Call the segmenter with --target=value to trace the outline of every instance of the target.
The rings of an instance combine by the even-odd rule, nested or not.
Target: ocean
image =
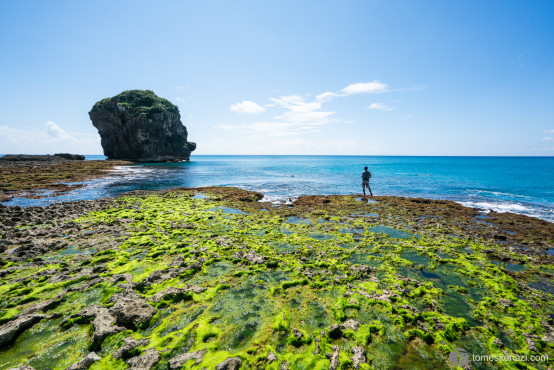
[[[40,199],[14,199],[5,205],[41,205],[56,201],[87,199],[116,195],[136,189],[153,190],[178,187],[221,186],[234,186],[263,193],[268,201],[286,203],[306,194],[361,194],[361,173],[366,165],[372,173],[371,185],[374,195],[392,195],[453,200],[466,206],[502,212],[508,211],[537,217],[554,223],[554,157],[433,157],[379,156],[284,156],[280,155],[248,156],[192,155],[190,163],[139,164],[117,168],[116,175],[87,182],[85,187],[59,197],[48,197]],[[87,156],[86,159],[103,159],[105,156]]]

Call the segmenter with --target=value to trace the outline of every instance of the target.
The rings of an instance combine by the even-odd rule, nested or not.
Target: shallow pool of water
[[[89,334],[88,325],[76,325],[66,330],[60,330],[59,325],[63,319],[51,320],[45,319],[35,325],[20,335],[12,345],[5,347],[0,350],[0,368],[5,369],[18,366],[22,364],[26,364],[37,369],[51,369],[58,368],[62,369],[78,361],[89,353],[87,346],[90,338]]]
[[[323,241],[327,240],[334,239],[334,236],[329,234],[315,233],[312,233],[308,234],[309,237],[317,240]]]
[[[310,219],[304,219],[292,216],[286,220],[286,223],[292,224],[305,225],[312,225],[313,223],[314,222]]]
[[[417,264],[421,264],[426,265],[430,262],[429,258],[419,253],[415,252],[405,252],[400,255],[401,258],[408,260]]]
[[[216,212],[221,211],[224,213],[229,214],[246,214],[246,213],[238,209],[223,206],[219,206],[217,207],[216,207],[208,209],[208,211],[212,211]]]
[[[368,229],[367,230],[374,233],[383,233],[387,235],[392,238],[409,238],[413,236],[413,235],[407,232],[399,230],[387,226],[377,225],[379,226],[375,226]]]

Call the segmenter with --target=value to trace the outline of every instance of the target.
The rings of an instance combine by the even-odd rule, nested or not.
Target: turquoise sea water
[[[301,195],[308,194],[361,194],[361,172],[366,164],[372,173],[371,185],[374,195],[396,195],[453,200],[468,206],[527,214],[554,222],[554,157],[407,157],[385,156],[221,156],[193,155],[188,163],[140,164],[118,168],[118,174],[86,183],[86,187],[66,195],[35,200],[15,199],[4,204],[32,205],[64,200],[89,199],[120,194],[134,189],[162,189],[175,187],[222,186],[235,186],[264,193],[266,200],[277,202],[288,202]],[[87,156],[87,159],[101,159],[105,156]]]

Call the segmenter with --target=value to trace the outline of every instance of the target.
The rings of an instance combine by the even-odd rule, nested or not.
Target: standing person
[[[364,167],[365,171],[363,172],[362,173],[362,186],[364,197],[366,194],[365,190],[366,186],[369,191],[371,196],[373,196],[369,183],[370,177],[371,179],[371,174],[368,170],[368,167],[366,166]]]

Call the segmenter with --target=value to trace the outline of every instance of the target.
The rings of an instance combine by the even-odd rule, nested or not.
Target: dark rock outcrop
[[[355,369],[359,369],[362,363],[366,363],[367,361],[366,353],[364,348],[360,346],[356,346],[352,348],[352,354],[353,354],[351,358],[353,365]]]
[[[180,288],[172,287],[166,288],[164,291],[154,294],[150,300],[153,302],[159,302],[165,299],[168,299],[174,302],[183,300],[187,300],[192,298],[192,293],[199,294],[207,289],[192,285],[188,285],[184,288]]]
[[[191,153],[196,148],[196,144],[187,141],[187,130],[181,121],[178,107],[167,100],[159,97],[149,90],[129,90],[111,98],[103,99],[95,104],[89,114],[92,124],[97,128],[101,138],[101,144],[108,159],[116,159],[145,162],[188,161]]]
[[[86,370],[92,366],[92,364],[102,359],[94,352],[91,352],[84,358],[76,363],[75,363],[67,368],[65,369],[68,370]]]
[[[36,162],[49,164],[56,163],[63,163],[67,160],[84,160],[85,156],[84,155],[64,153],[58,153],[53,155],[39,155],[17,154],[8,154],[0,157],[0,161],[3,163],[18,162],[33,162],[34,165]]]
[[[106,337],[124,330],[122,327],[114,326],[116,319],[107,308],[96,305],[91,305],[78,313],[70,316],[61,325],[64,327],[69,326],[75,323],[88,323],[91,319],[94,332],[91,345],[95,348],[99,346]]]
[[[130,365],[129,370],[149,370],[153,368],[157,365],[161,358],[160,352],[156,351],[153,349],[148,349],[144,354],[132,358],[127,361],[127,364]]]
[[[195,360],[193,365],[197,365],[201,363],[207,350],[205,349],[190,353],[185,353],[180,355],[173,358],[169,361],[169,369],[174,370],[180,369],[184,366],[187,361],[191,360]]]
[[[240,368],[242,364],[241,358],[237,357],[233,357],[225,360],[217,365],[216,365],[215,369],[218,370],[235,370]]]
[[[337,345],[333,345],[333,353],[329,355],[330,363],[328,370],[335,370],[339,368],[340,362],[339,358],[340,352],[340,347]]]
[[[84,160],[86,156],[77,154],[61,153],[57,153],[53,155],[56,157],[60,157],[69,160]]]
[[[35,314],[22,315],[4,325],[0,327],[0,349],[12,343],[20,334],[40,321],[45,318],[50,317],[47,315],[39,314],[33,313]]]
[[[114,354],[113,356],[115,359],[126,358],[136,349],[141,346],[145,346],[149,344],[149,339],[145,338],[140,340],[136,340],[132,337],[128,337],[123,339],[124,345],[119,348]]]
[[[156,314],[157,309],[149,305],[147,301],[138,294],[130,290],[124,290],[123,292],[114,294],[109,301],[115,304],[109,309],[109,313],[115,317],[118,325],[130,328],[146,323]]]
[[[357,331],[359,327],[360,323],[352,319],[348,319],[345,323],[341,324],[337,324],[331,325],[328,329],[328,333],[329,337],[333,339],[337,339],[342,337],[344,333],[343,332],[344,330],[348,330]]]

